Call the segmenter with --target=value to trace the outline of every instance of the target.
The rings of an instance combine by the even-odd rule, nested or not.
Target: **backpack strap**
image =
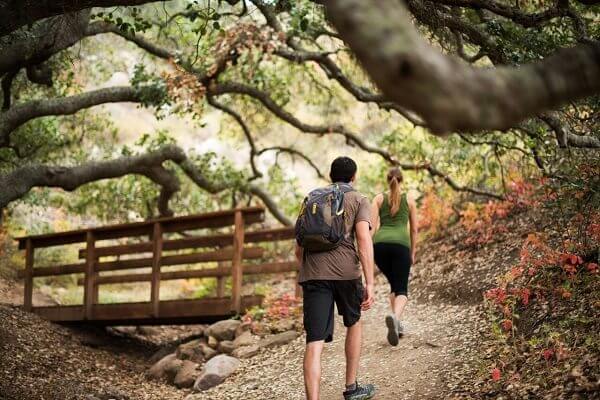
[[[345,193],[346,193],[355,191],[354,187],[351,185],[347,183],[338,183],[336,184],[344,194]]]

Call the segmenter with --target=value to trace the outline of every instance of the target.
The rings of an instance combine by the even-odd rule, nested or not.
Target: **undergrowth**
[[[546,207],[555,220],[546,222],[547,230],[529,234],[522,245],[519,262],[497,278],[497,285],[485,293],[484,302],[490,322],[489,332],[483,354],[480,380],[475,382],[472,397],[501,397],[506,398],[591,399],[600,397],[600,299],[599,249],[600,245],[599,169],[585,166],[578,167],[576,178],[558,185],[545,181],[535,196],[526,196],[524,206]],[[483,229],[492,233],[496,228],[485,225],[493,221],[473,224],[474,229]],[[505,210],[501,203],[490,208],[494,210]]]

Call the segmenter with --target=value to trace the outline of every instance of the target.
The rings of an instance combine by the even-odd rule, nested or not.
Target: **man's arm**
[[[299,263],[301,264],[302,263],[303,255],[303,248],[296,243],[295,248],[295,255],[298,262]]]
[[[366,288],[363,302],[361,306],[363,310],[368,310],[374,302],[374,279],[373,275],[374,271],[374,260],[372,239],[370,233],[370,225],[368,221],[359,221],[355,226],[359,257],[363,270]]]

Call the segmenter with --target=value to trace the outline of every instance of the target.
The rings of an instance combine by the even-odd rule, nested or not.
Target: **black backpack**
[[[346,236],[346,230],[344,206],[344,194],[355,190],[349,184],[341,183],[336,183],[323,188],[316,189],[310,192],[303,202],[302,207],[295,226],[295,234],[298,245],[309,251],[314,252],[327,251],[338,247]]]

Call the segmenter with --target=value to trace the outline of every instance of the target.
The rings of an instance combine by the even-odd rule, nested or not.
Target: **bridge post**
[[[25,264],[24,285],[24,308],[27,312],[32,310],[33,280],[34,249],[33,244],[31,238],[27,238],[26,243],[26,260]]]
[[[244,242],[244,218],[241,210],[236,210],[234,220],[233,247],[233,253],[231,270],[232,274],[232,297],[231,310],[237,313],[241,313],[241,296],[243,272],[242,269]]]
[[[153,236],[152,234],[153,248],[152,273],[151,288],[151,294],[152,314],[155,318],[159,317],[159,310],[160,300],[159,296],[160,290],[161,261],[163,244],[163,237],[162,226],[160,222],[155,222],[153,228]]]
[[[86,262],[84,280],[84,311],[85,319],[93,319],[94,299],[94,293],[96,285],[96,278],[95,263],[96,259],[95,252],[95,240],[94,233],[89,229],[86,234]]]

